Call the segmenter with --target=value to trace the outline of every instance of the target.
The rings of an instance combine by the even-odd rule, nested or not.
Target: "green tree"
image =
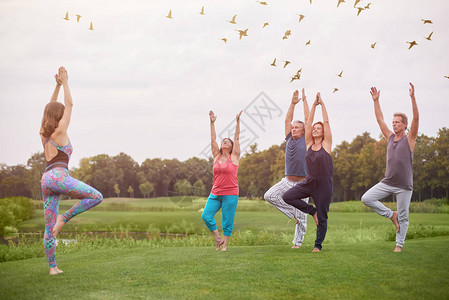
[[[204,196],[205,196],[205,190],[206,192],[205,186],[202,180],[200,179],[198,179],[198,180],[194,182],[193,187],[193,191],[194,195],[199,197]]]
[[[120,196],[120,191],[119,186],[116,182],[114,185],[114,192],[117,196],[118,199]]]
[[[139,185],[140,192],[142,193],[144,197],[149,197],[149,195],[153,192],[154,188],[154,187],[151,183],[147,181]]]
[[[130,185],[127,190],[127,191],[130,195],[130,198],[133,198],[134,196],[134,190],[132,186]]]
[[[32,198],[37,199],[42,199],[41,185],[40,182],[42,175],[47,163],[43,152],[39,152],[34,154],[33,154],[31,158],[27,160],[27,166],[28,168],[24,180],[25,184],[30,191]]]
[[[192,193],[192,187],[191,183],[187,180],[186,179],[182,179],[177,181],[174,186],[175,191],[180,195],[191,195]]]

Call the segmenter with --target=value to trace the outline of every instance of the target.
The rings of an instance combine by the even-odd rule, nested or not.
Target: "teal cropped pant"
[[[216,213],[222,208],[222,221],[223,235],[227,236],[231,236],[233,229],[234,219],[238,201],[238,195],[228,195],[218,196],[210,194],[203,212],[202,214],[202,218],[209,230],[213,231],[217,229],[216,222],[214,218]]]

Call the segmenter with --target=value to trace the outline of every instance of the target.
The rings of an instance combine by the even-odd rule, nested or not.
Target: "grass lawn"
[[[297,298],[318,299],[448,299],[449,273],[449,236],[407,241],[403,253],[392,253],[394,244],[390,242],[351,244],[330,244],[320,253],[310,253],[311,247],[303,247],[297,250],[284,246],[231,246],[226,253],[217,252],[211,247],[205,247],[117,249],[78,252],[58,257],[58,266],[66,272],[57,276],[49,276],[45,258],[37,258],[0,264],[0,299],[42,299],[47,298],[92,299],[153,298],[164,299],[251,299],[255,298],[270,299],[276,298],[291,299]]]
[[[66,273],[56,276],[48,276],[48,268],[41,241],[15,246],[0,245],[0,254],[6,262],[0,263],[0,299],[40,299],[54,297],[74,299],[242,299],[298,299],[449,299],[449,213],[411,213],[406,244],[402,253],[393,253],[395,232],[390,220],[383,218],[372,212],[365,212],[360,202],[344,203],[332,203],[329,215],[327,235],[321,253],[311,253],[317,231],[312,218],[308,216],[308,230],[302,247],[296,250],[290,249],[295,223],[263,201],[240,200],[228,253],[216,252],[212,246],[213,242],[201,218],[201,211],[188,205],[182,207],[167,198],[115,200],[111,198],[104,201],[102,205],[78,216],[65,225],[63,231],[126,231],[189,233],[187,238],[145,240],[98,238],[96,233],[73,244],[58,246],[57,255],[58,266]],[[19,227],[20,231],[42,232],[44,225],[43,210],[37,209],[33,217]],[[60,213],[71,206],[75,201],[62,201]],[[217,213],[216,218],[221,232],[221,214]],[[425,211],[436,209],[426,204]]]

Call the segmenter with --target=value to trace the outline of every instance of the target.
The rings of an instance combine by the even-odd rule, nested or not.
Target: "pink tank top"
[[[222,164],[219,163],[220,155],[217,159],[213,166],[213,186],[211,192],[211,194],[218,196],[229,195],[239,195],[239,190],[237,178],[238,169],[238,165],[233,164],[232,161],[231,156]]]

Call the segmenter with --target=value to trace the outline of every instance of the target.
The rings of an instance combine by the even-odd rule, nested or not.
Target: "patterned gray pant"
[[[307,228],[307,215],[294,207],[284,202],[282,198],[283,194],[298,183],[291,181],[284,177],[280,182],[270,188],[264,195],[264,199],[283,213],[290,219],[294,218],[299,221],[296,225],[294,238],[292,242],[294,245],[301,246],[305,236]],[[309,198],[301,199],[308,203]]]

